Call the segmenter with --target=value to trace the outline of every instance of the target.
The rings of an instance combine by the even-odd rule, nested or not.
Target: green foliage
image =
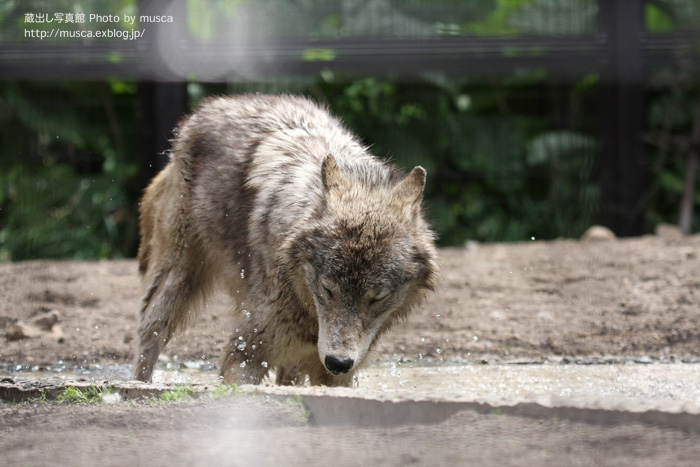
[[[64,84],[26,84],[6,83],[0,86],[0,120],[6,132],[14,133],[13,137],[0,140],[0,150],[4,156],[0,160],[0,260],[20,260],[38,258],[116,258],[132,255],[135,249],[137,221],[133,205],[136,194],[128,190],[128,183],[137,172],[134,157],[127,149],[135,146],[135,130],[125,131],[123,122],[133,118],[133,100],[136,90],[132,85],[112,80],[109,85],[99,83],[76,86]]]
[[[83,389],[70,386],[64,389],[56,398],[57,402],[62,403],[97,403],[102,402],[105,396],[113,394],[113,388],[109,387],[99,387],[91,384],[89,387]]]
[[[81,259],[123,257],[123,251],[128,250],[134,239],[129,237],[135,229],[134,213],[130,212],[124,187],[106,175],[96,175],[91,177],[77,176],[68,164],[33,169],[20,163],[1,168],[0,189],[5,199],[2,220],[0,227],[0,260],[18,260],[40,258],[66,258]]]
[[[670,33],[683,31],[692,32],[697,29],[698,18],[700,18],[700,5],[697,1],[671,0],[648,0],[644,2],[644,11],[646,28],[649,33]]]
[[[570,35],[590,33],[595,32],[595,25],[597,9],[596,0],[497,0],[496,4],[485,17],[466,23],[463,28],[465,32],[478,35],[512,35],[516,34],[555,35]]]
[[[654,86],[648,100],[647,124],[648,128],[646,138],[650,155],[650,168],[651,174],[648,208],[646,214],[648,224],[652,226],[662,223],[678,223],[679,209],[685,186],[686,169],[686,159],[690,150],[690,136],[693,130],[695,107],[700,96],[700,89],[694,79],[693,70],[661,70],[655,77]],[[700,183],[696,182],[696,191],[693,201],[696,210],[700,203]],[[700,231],[700,219],[696,215],[693,220],[692,231]],[[695,177],[700,180],[700,169]]]
[[[478,21],[471,22],[464,25],[467,32],[479,35],[499,35],[514,34],[518,32],[516,28],[512,27],[508,22],[512,14],[517,12],[523,5],[528,3],[530,0],[498,0],[497,5],[485,18]]]
[[[36,404],[43,404],[47,402],[47,395],[46,390],[40,388],[39,392],[39,396],[35,397],[30,397],[26,400],[31,403]]]
[[[305,424],[310,420],[311,414],[308,410],[304,404],[302,396],[297,394],[298,395],[291,395],[289,396],[279,403],[280,406],[289,410],[294,418],[300,423]]]
[[[302,60],[307,61],[332,61],[336,59],[336,53],[334,49],[330,48],[309,48],[304,50],[302,56]]]
[[[91,402],[89,397],[81,390],[71,386],[66,388],[58,395],[56,400],[61,403],[86,403]],[[95,400],[91,401],[95,403]]]
[[[217,398],[224,398],[233,396],[241,394],[240,390],[237,386],[224,383],[220,383],[211,393],[212,397]]]
[[[190,84],[193,102],[215,92],[311,92],[315,98],[326,101],[351,129],[371,145],[373,154],[388,158],[407,171],[420,164],[429,172],[425,195],[428,215],[437,231],[442,245],[460,245],[467,241],[521,241],[534,238],[576,237],[597,220],[600,192],[592,169],[599,146],[593,137],[597,130],[586,118],[586,102],[596,98],[598,75],[584,75],[568,89],[568,118],[576,129],[558,129],[548,114],[531,108],[540,104],[545,76],[537,71],[506,77],[495,83],[456,81],[441,75],[426,75],[420,80],[407,83],[380,77],[348,77],[324,70],[317,79],[282,79],[265,83],[218,86]],[[40,258],[112,258],[133,255],[137,239],[136,195],[127,188],[136,170],[135,155],[125,149],[135,146],[135,129],[123,123],[133,121],[133,106],[115,107],[111,125],[103,103],[134,100],[136,85],[112,80],[104,85],[91,85],[75,91],[66,85],[32,85],[59,103],[48,110],[28,87],[0,85],[6,110],[0,109],[0,120],[19,137],[0,140],[4,154],[20,154],[0,161],[0,260]],[[674,222],[683,181],[683,160],[674,155],[681,149],[672,147],[654,159],[649,223]],[[649,100],[649,127],[666,128],[675,135],[689,134],[695,93],[659,93]]]
[[[649,32],[656,33],[671,32],[674,28],[674,22],[668,14],[653,3],[647,2],[645,5],[645,20],[648,33]]]
[[[586,131],[555,130],[547,116],[529,113],[530,95],[541,92],[544,75],[534,70],[532,73],[504,78],[496,85],[454,81],[440,75],[425,76],[423,82],[402,83],[374,78],[348,80],[329,72],[323,73],[319,88],[334,112],[342,116],[345,123],[372,145],[373,154],[391,159],[406,170],[421,164],[429,173],[426,197],[429,215],[443,245],[461,244],[467,240],[492,241],[522,241],[531,237],[544,238],[579,235],[594,222],[597,212],[598,190],[593,180],[592,165],[597,149],[594,139],[586,134],[594,129],[586,127]],[[595,96],[597,78],[586,74],[571,89],[569,108],[574,121],[582,119],[581,100]]]
[[[205,96],[230,92],[301,93],[324,103],[370,146],[375,155],[388,158],[405,170],[421,164],[429,173],[425,194],[427,211],[443,245],[460,245],[467,241],[519,241],[534,238],[576,237],[597,220],[600,196],[593,165],[599,150],[597,112],[599,77],[594,71],[552,93],[557,78],[535,68],[481,81],[418,72],[412,77],[343,75],[326,69],[316,77],[279,76],[259,83],[205,84],[193,82],[188,85],[192,106]],[[137,175],[139,142],[137,84],[110,78],[102,83],[0,83],[0,122],[5,136],[0,139],[0,261],[40,258],[116,258],[134,255],[137,242],[137,189],[132,181]],[[595,31],[597,0],[486,0],[479,2],[436,0],[429,9],[423,0],[306,0],[299,2],[260,0],[261,10],[247,8],[243,0],[214,0],[204,9],[197,0],[186,1],[188,34],[204,45],[223,35],[235,39],[242,30],[254,41],[297,39],[461,35],[544,35],[587,34]],[[680,74],[671,68],[655,77],[648,96],[647,123],[653,138],[649,168],[651,188],[645,213],[649,224],[675,221],[684,182],[685,159],[697,92],[697,73],[691,68]],[[697,2],[670,0],[645,0],[646,30],[655,33],[694,30],[700,10]],[[0,4],[0,39],[14,40],[21,36],[25,11],[45,11],[45,0],[13,1]],[[136,0],[57,0],[51,11],[71,11],[78,5],[84,13],[137,14]],[[331,63],[341,59],[342,48],[332,48],[326,41],[302,51],[302,61]],[[506,55],[543,54],[540,48],[512,48],[501,52]],[[275,24],[274,30],[241,27],[252,24]],[[118,63],[124,57],[113,51],[103,59]],[[274,10],[278,23],[256,14]]]
[[[172,390],[161,393],[154,401],[161,402],[181,402],[191,400],[193,396],[194,392],[191,386],[179,385]]]
[[[187,0],[187,19],[189,32],[193,37],[204,43],[209,42],[216,36],[220,34],[222,29],[236,19],[242,0],[217,0],[208,2],[205,7],[200,0]]]

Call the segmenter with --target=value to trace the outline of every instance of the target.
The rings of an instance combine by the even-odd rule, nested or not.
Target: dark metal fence
[[[42,40],[7,31],[0,46],[0,80],[98,80],[113,77],[139,82],[143,141],[143,166],[153,171],[163,164],[171,129],[188,107],[186,82],[267,81],[281,75],[309,75],[327,71],[372,75],[393,75],[408,81],[430,72],[489,80],[523,69],[544,69],[550,87],[565,89],[583,74],[593,72],[600,76],[599,122],[601,147],[595,168],[601,189],[601,221],[620,235],[642,234],[642,210],[640,205],[647,182],[647,161],[641,136],[645,125],[644,84],[651,70],[684,60],[694,66],[686,51],[698,41],[691,26],[667,33],[648,32],[645,22],[645,8],[675,8],[676,15],[692,10],[693,1],[607,0],[538,1],[539,10],[526,10],[510,31],[456,31],[453,24],[483,13],[475,5],[489,2],[449,2],[405,1],[399,10],[391,1],[374,0],[307,2],[308,9],[294,2],[238,2],[237,11],[223,11],[221,19],[210,20],[216,32],[212,37],[196,37],[192,25],[202,13],[195,2],[139,0],[138,15],[168,17],[174,22],[142,22],[132,29],[144,33],[137,40]],[[327,25],[317,26],[322,18],[331,18]],[[53,30],[44,24],[36,30]]]

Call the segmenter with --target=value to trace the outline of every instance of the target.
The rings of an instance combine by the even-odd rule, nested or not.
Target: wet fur
[[[373,156],[328,112],[305,98],[286,96],[234,96],[208,100],[179,127],[168,164],[147,189],[141,204],[139,266],[145,289],[140,311],[133,377],[147,382],[151,377],[156,359],[174,333],[191,321],[214,288],[224,289],[235,302],[238,333],[233,334],[220,370],[228,383],[258,383],[274,368],[278,384],[301,384],[308,377],[312,384],[349,385],[377,338],[421,300],[425,291],[435,287],[437,272],[434,238],[423,217],[421,203],[426,171],[417,166],[408,176]],[[328,356],[348,358],[354,363],[348,373],[332,374],[324,364]]]

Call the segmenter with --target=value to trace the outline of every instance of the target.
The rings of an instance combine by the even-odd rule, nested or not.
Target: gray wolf
[[[328,112],[304,97],[247,95],[207,99],[176,131],[168,165],[156,176],[145,192],[140,208],[141,245],[137,256],[145,290],[141,304],[133,369],[136,380],[149,381],[159,354],[176,331],[193,319],[205,300],[217,287],[226,291],[236,305],[239,318],[221,365],[221,373],[227,383],[260,383],[270,370],[275,370],[277,384],[303,384],[307,377],[313,385],[348,386],[377,339],[411,310],[436,283],[438,271],[434,236],[423,217],[422,196],[427,172],[416,166],[408,175],[369,154],[368,150]]]

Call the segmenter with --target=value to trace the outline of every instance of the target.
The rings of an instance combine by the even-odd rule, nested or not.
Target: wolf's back
[[[218,98],[205,101],[195,113],[181,125],[174,145],[171,162],[192,188],[192,215],[197,225],[199,238],[220,243],[221,247],[252,254],[251,250],[274,249],[295,227],[309,221],[323,205],[323,191],[320,165],[328,154],[333,154],[340,168],[352,179],[362,184],[393,183],[402,177],[396,170],[373,157],[341,124],[324,109],[304,98],[289,96],[263,96],[251,95]]]

